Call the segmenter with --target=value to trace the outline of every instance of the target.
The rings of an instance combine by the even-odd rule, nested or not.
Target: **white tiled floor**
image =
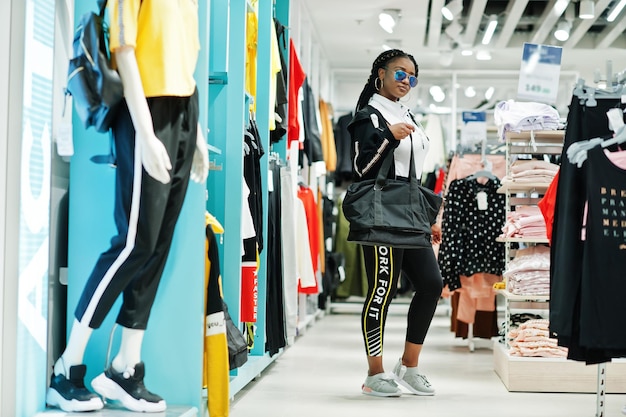
[[[596,417],[596,394],[509,393],[493,369],[493,356],[489,341],[478,343],[476,351],[470,352],[465,341],[455,337],[449,330],[449,318],[442,310],[436,315],[426,340],[420,362],[420,367],[438,391],[435,397],[403,396],[399,398],[376,398],[361,394],[360,387],[366,375],[366,362],[360,330],[359,305],[335,305],[332,313],[317,321],[258,378],[237,394],[231,406],[230,417],[357,417],[408,416],[450,417],[455,416],[476,417]],[[385,371],[391,371],[400,354],[403,346],[407,306],[397,301],[390,310],[385,335]],[[621,409],[626,403],[626,395],[611,394],[606,397],[605,417],[622,417]]]

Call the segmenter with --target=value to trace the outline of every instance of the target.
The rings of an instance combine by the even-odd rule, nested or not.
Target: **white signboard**
[[[522,58],[518,88],[518,98],[521,99],[540,102],[548,104],[552,104],[556,103],[561,65],[562,47],[525,43],[523,49],[523,54]]]

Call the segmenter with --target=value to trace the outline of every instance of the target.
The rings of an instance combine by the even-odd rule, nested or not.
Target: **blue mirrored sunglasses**
[[[418,82],[416,76],[410,75],[406,72],[401,70],[396,70],[394,74],[394,79],[397,81],[401,82],[407,78],[408,77],[409,84],[412,88],[416,86]]]

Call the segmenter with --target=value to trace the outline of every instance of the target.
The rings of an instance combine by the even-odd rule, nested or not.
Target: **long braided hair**
[[[418,66],[416,61],[412,55],[408,54],[401,50],[397,49],[393,49],[382,52],[373,62],[370,75],[358,99],[355,111],[356,112],[365,107],[368,103],[370,99],[377,91],[375,82],[378,77],[378,69],[387,67],[390,61],[399,58],[409,58],[413,63],[416,71],[415,76],[418,76]]]

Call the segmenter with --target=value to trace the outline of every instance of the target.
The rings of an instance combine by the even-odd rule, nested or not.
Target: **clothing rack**
[[[568,158],[571,163],[575,164],[580,168],[587,157],[588,150],[597,146],[607,147],[616,144],[620,144],[626,142],[626,129],[624,128],[623,113],[621,109],[614,108],[607,111],[607,118],[612,130],[616,133],[614,138],[605,140],[600,137],[578,142],[571,144],[567,151]],[[605,405],[607,368],[606,363],[599,363],[597,371],[596,404],[596,417],[605,417]],[[611,98],[617,98],[621,96],[624,85],[618,83],[613,86],[615,94],[619,91],[619,96],[614,96]],[[619,76],[624,83],[626,77]],[[607,70],[607,74],[611,73]]]
[[[588,107],[595,107],[597,104],[597,99],[621,98],[626,92],[626,69],[618,73],[612,73],[612,60],[607,60],[606,65],[606,76],[603,80],[598,69],[594,75],[594,82],[597,84],[606,80],[606,88],[602,89],[595,87],[585,85],[585,80],[580,77],[577,81],[572,94],[582,100],[586,100],[584,104]]]
[[[596,401],[596,417],[605,417],[605,405],[606,383],[606,363],[598,364],[597,382]]]

